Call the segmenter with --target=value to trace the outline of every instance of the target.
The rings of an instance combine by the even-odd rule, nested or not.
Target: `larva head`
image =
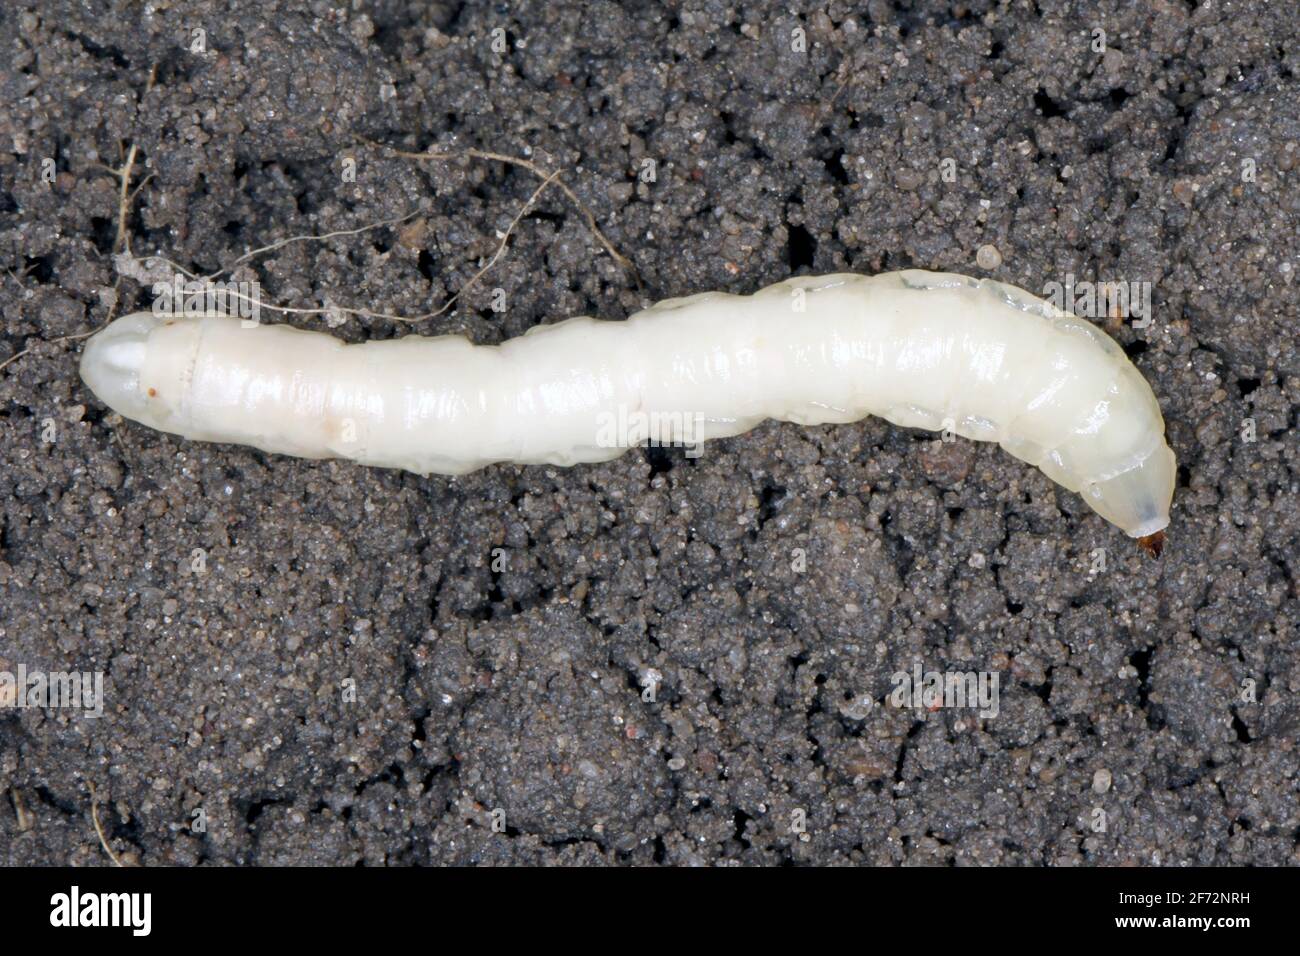
[[[102,402],[122,416],[171,433],[181,429],[175,413],[183,402],[184,380],[191,371],[190,357],[197,346],[199,323],[186,319],[155,315],[150,312],[136,312],[118,319],[90,338],[84,348],[79,369],[82,379]]]
[[[1152,453],[1132,468],[1103,480],[1085,483],[1079,492],[1094,511],[1135,538],[1144,539],[1162,531],[1169,523],[1169,515],[1176,478],[1176,460],[1172,450],[1161,440]]]

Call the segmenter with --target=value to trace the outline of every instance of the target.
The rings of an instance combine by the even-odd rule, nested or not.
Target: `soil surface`
[[[0,672],[101,672],[104,710],[0,708],[0,863],[107,864],[106,847],[124,863],[869,864],[1283,864],[1299,862],[1300,518],[1300,357],[1295,282],[1300,265],[1300,31],[1292,4],[1217,2],[601,2],[127,2],[11,0],[0,11],[0,312],[0,492]],[[678,449],[636,449],[610,464],[572,468],[495,466],[462,478],[425,477],[179,440],[109,414],[78,379],[79,335],[153,300],[148,254],[211,273],[261,245],[409,216],[402,224],[273,249],[235,269],[270,302],[307,310],[331,303],[411,315],[434,310],[479,270],[540,180],[523,167],[474,158],[416,162],[371,144],[508,153],[560,174],[612,243],[635,263],[642,287],[604,251],[580,208],[553,185],[518,223],[498,264],[449,311],[414,327],[349,314],[270,316],[354,340],[456,332],[488,344],[578,313],[620,318],[656,299],[717,288],[747,293],[796,273],[927,268],[994,276],[1037,292],[1067,278],[1151,283],[1152,323],[1108,325],[1156,391],[1181,466],[1168,547],[1153,561],[1071,494],[996,448],[866,421],[818,429],[771,422],[689,459]],[[893,674],[922,669],[998,675],[999,712],[895,707]]]

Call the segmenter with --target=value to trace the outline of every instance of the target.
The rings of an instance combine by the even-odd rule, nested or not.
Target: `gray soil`
[[[451,863],[1293,864],[1300,862],[1298,601],[1300,357],[1294,283],[1300,264],[1300,42],[1293,4],[1158,2],[778,3],[438,2],[129,3],[8,0],[0,13],[0,362],[30,349],[0,372],[0,671],[103,671],[106,711],[0,709],[0,862],[108,864],[92,819],[92,786],[107,846],[123,861],[148,864]],[[679,449],[635,450],[609,464],[568,469],[496,466],[463,478],[431,478],[178,440],[111,415],[78,379],[79,334],[151,301],[150,288],[115,267],[120,165],[135,144],[130,246],[208,273],[277,238],[349,229],[419,211],[403,226],[281,248],[238,270],[271,302],[305,308],[328,302],[415,314],[433,309],[474,274],[539,181],[526,170],[477,159],[418,164],[359,142],[358,136],[411,149],[475,147],[528,157],[562,175],[640,272],[643,289],[601,249],[579,209],[553,188],[520,223],[501,262],[454,310],[415,329],[495,342],[576,313],[621,318],[651,300],[719,288],[746,293],[795,273],[923,267],[994,276],[1035,291],[1066,277],[1152,282],[1153,325],[1113,328],[1159,398],[1180,468],[1168,549],[1157,562],[1050,480],[989,445],[946,443],[872,419],[834,428],[768,423],[689,460]],[[999,674],[999,715],[893,707],[891,674],[924,668]],[[355,342],[412,331],[391,321],[351,317],[335,332]],[[291,316],[303,328],[328,329],[324,316]]]

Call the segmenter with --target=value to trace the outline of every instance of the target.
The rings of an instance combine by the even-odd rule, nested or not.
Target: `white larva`
[[[1095,511],[1131,536],[1157,547],[1168,522],[1176,471],[1158,404],[1147,382],[1103,331],[1013,286],[957,275],[912,270],[869,277],[847,274],[789,279],[746,297],[715,292],[663,301],[619,323],[581,317],[537,328],[497,346],[476,346],[458,336],[404,338],[350,345],[323,334],[215,315],[188,317],[137,313],[120,318],[88,341],[80,375],[101,400],[127,418],[191,439],[237,443],[306,458],[337,457],[420,473],[460,474],[497,462],[573,464],[614,459],[626,446],[602,440],[612,418],[673,422],[691,414],[700,440],[739,434],[770,418],[806,424],[847,423],[873,413],[901,426],[952,431],[969,439],[993,441],[1083,498]]]

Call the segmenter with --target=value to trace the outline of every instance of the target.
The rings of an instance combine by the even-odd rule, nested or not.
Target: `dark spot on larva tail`
[[[152,398],[157,396],[157,392],[155,388],[151,387],[147,389],[147,395]]]
[[[1149,555],[1154,558],[1159,558],[1163,550],[1166,540],[1165,532],[1162,530],[1146,536],[1141,537],[1137,540],[1139,545]]]

